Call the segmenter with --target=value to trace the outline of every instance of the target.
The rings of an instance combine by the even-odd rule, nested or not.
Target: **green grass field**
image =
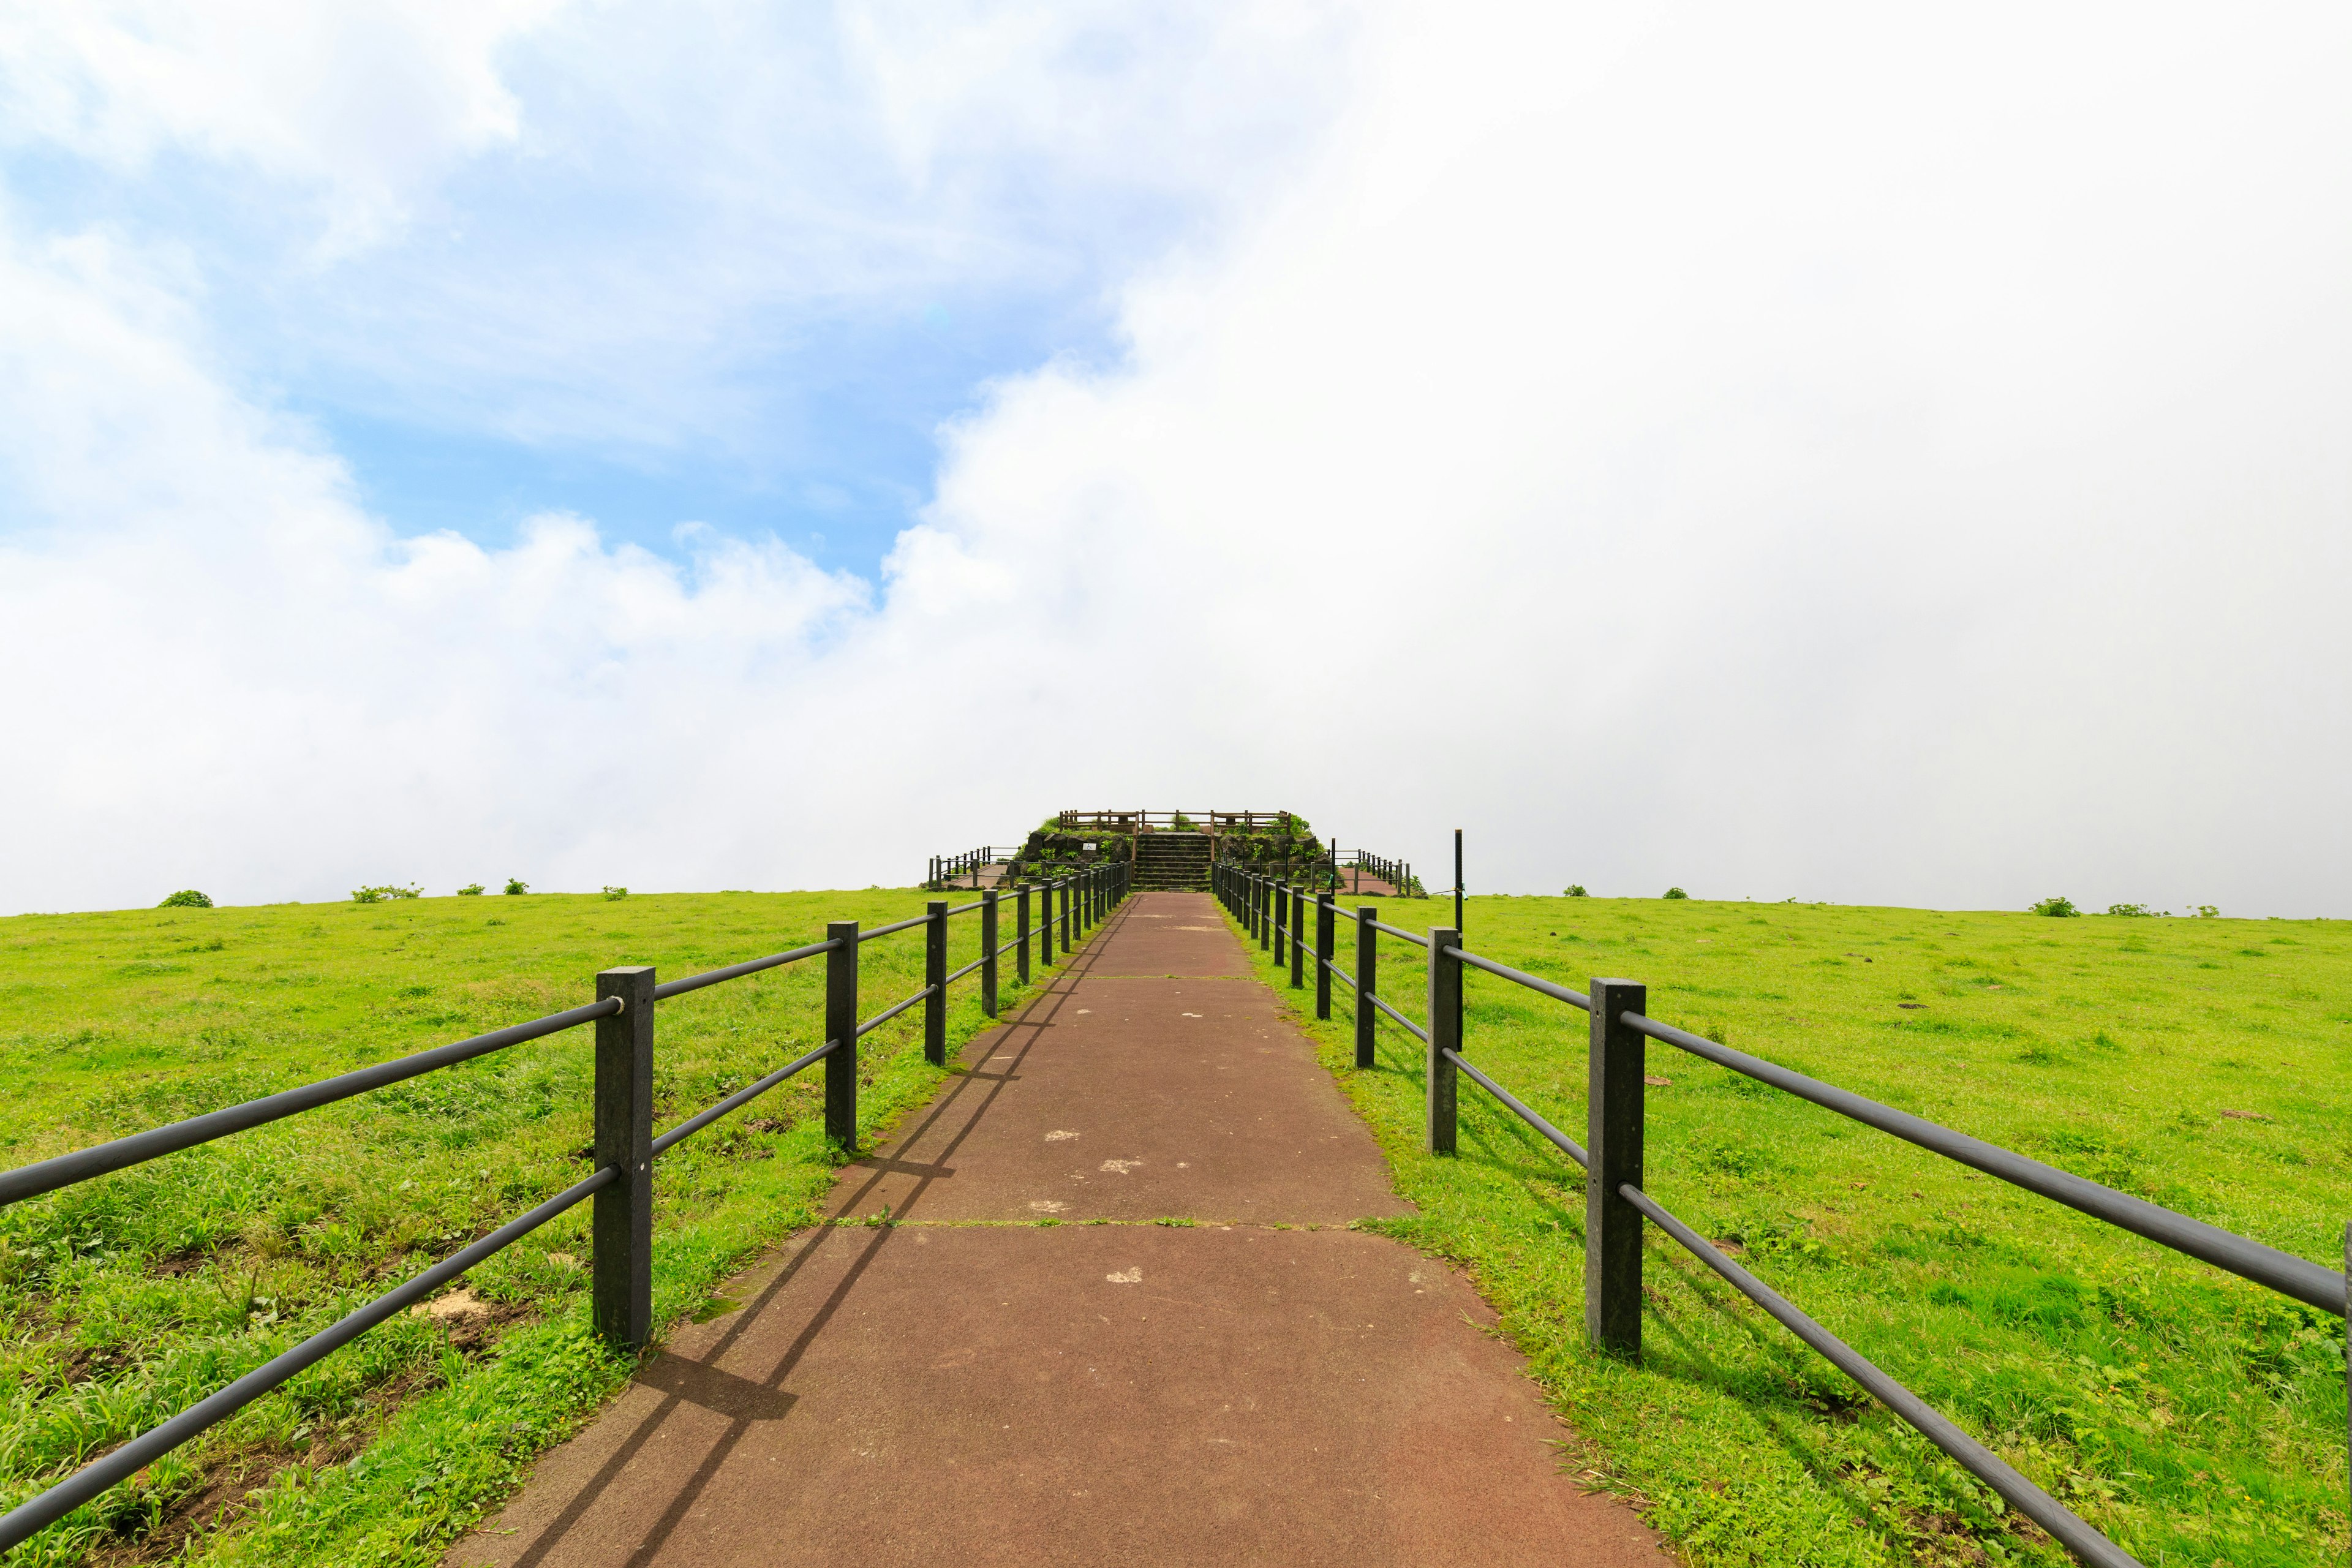
[[[0,1508],[151,1426],[589,1172],[591,1029],[520,1047],[0,1211]],[[1,921],[0,1070],[9,1086],[0,1168],[15,1165],[593,999],[597,969],[649,962],[669,979],[819,939],[828,918],[877,924],[921,910],[920,892],[496,897],[12,918]],[[11,1564],[191,1561],[244,1564],[424,1564],[629,1374],[585,1330],[585,1204],[467,1277],[481,1313],[397,1318],[21,1548]],[[822,1137],[815,1069],[673,1150],[658,1165],[656,1309],[665,1323],[698,1310],[747,1254],[814,1217],[836,1162]],[[820,1042],[823,963],[814,960],[661,1004],[655,1125],[663,1129]],[[861,1119],[876,1129],[925,1098],[941,1075],[921,1061],[917,1008],[865,1040]],[[920,985],[920,931],[864,946],[863,1016]],[[976,977],[954,987],[950,1043],[982,1028]],[[977,952],[974,916],[954,921],[953,963]]]
[[[2338,1265],[2352,1198],[2345,1122],[2352,1054],[2352,927],[2342,923],[2016,915],[1695,901],[1480,898],[1465,915],[1470,949],[1580,990],[1596,974],[1646,982],[1652,1016],[2313,1259]],[[2347,1551],[2346,1409],[2342,1322],[1654,1042],[1651,1047],[1646,1185],[1664,1205],[2152,1566],[2341,1563]],[[1696,1564],[2064,1563],[2071,1558],[1666,1238],[1651,1233],[1642,1367],[1588,1352],[1580,1319],[1582,1180],[1577,1168],[1465,1080],[1458,1158],[1422,1153],[1420,1045],[1384,1019],[1376,1068],[1352,1069],[1351,998],[1340,986],[1331,1024],[1307,1023],[1423,1215],[1380,1227],[1464,1265],[1495,1305],[1587,1446],[1572,1463],[1635,1502]],[[1493,976],[1469,975],[1465,1056],[1581,1141],[1586,1016]],[[1419,951],[1386,938],[1384,993],[1411,1017],[1423,1015]],[[1389,921],[1417,931],[1452,913],[1438,899],[1391,903]]]

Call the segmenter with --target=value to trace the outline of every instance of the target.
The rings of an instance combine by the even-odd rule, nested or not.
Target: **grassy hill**
[[[13,1506],[67,1467],[124,1440],[589,1172],[591,1030],[514,1048],[0,1212],[0,1506]],[[877,924],[920,911],[924,894],[864,893],[485,897],[0,919],[0,1079],[9,1086],[0,1168],[34,1160],[590,1000],[597,969],[648,962],[669,978],[821,939],[828,918]],[[628,1368],[585,1332],[586,1205],[467,1277],[484,1312],[391,1321],[23,1548],[12,1564],[168,1561],[182,1554],[233,1563],[423,1563],[529,1460],[625,1378]],[[675,1150],[658,1166],[656,1311],[666,1322],[698,1308],[734,1265],[762,1243],[810,1220],[835,1166],[820,1136],[819,1073],[811,1071]],[[664,1128],[821,1042],[823,963],[814,960],[662,1004],[655,1126]],[[926,1096],[940,1075],[921,1061],[917,1009],[866,1038],[861,1113],[877,1126]],[[861,979],[866,1015],[921,984],[921,934],[916,931],[866,945]],[[951,1042],[982,1026],[973,981],[954,987]],[[977,952],[975,921],[954,925],[955,963]],[[212,1535],[226,1510],[242,1528]]]
[[[1645,981],[1654,1016],[2311,1258],[2337,1265],[2352,1200],[2346,1124],[2352,1083],[2352,927],[2344,923],[2016,915],[1721,902],[1474,898],[1465,918],[1470,949],[1580,990],[1593,975]],[[1754,1271],[2149,1563],[2304,1564],[2345,1558],[2346,1413],[2342,1322],[1654,1042],[1651,1046],[1646,1186],[1702,1234],[1729,1241]],[[2064,1563],[2072,1560],[1662,1235],[1649,1247],[1645,1366],[1622,1366],[1584,1350],[1580,1314],[1581,1173],[1466,1080],[1459,1158],[1422,1154],[1420,1046],[1384,1020],[1378,1068],[1353,1071],[1349,1023],[1315,1027],[1329,1064],[1375,1127],[1421,1216],[1383,1227],[1468,1267],[1591,1448],[1574,1457],[1593,1480],[1633,1496],[1697,1563]],[[1585,1015],[1475,972],[1468,976],[1465,1056],[1581,1138]],[[1382,959],[1391,1001],[1420,1017],[1419,953],[1390,939]],[[1437,900],[1398,903],[1385,919],[1416,931],[1452,913]]]
[[[1578,986],[1594,973],[1646,980],[1655,1016],[2318,1260],[2335,1260],[2352,1199],[2343,1110],[2352,1041],[2352,928],[2333,922],[2080,919],[1692,901],[1475,899],[1466,918],[1473,949]],[[1649,1184],[1664,1202],[2153,1564],[2340,1562],[2346,1544],[2342,1329],[2320,1314],[1653,1044]],[[586,1173],[588,1034],[533,1044],[0,1213],[0,1506],[277,1352],[405,1274]],[[5,919],[0,1069],[10,1088],[0,1165],[11,1165],[588,999],[597,968],[648,961],[671,976],[811,940],[832,917],[878,922],[918,910],[920,893],[530,896]],[[1471,1269],[1588,1444],[1568,1457],[1593,1481],[1634,1496],[1697,1563],[2061,1563],[2061,1553],[1663,1238],[1652,1247],[1645,1367],[1594,1359],[1581,1346],[1580,1173],[1466,1084],[1461,1158],[1420,1155],[1418,1047],[1387,1024],[1376,1069],[1351,1069],[1345,1022],[1314,1027],[1423,1214],[1391,1229]],[[584,1208],[470,1277],[486,1314],[389,1323],[26,1550],[24,1563],[432,1563],[451,1534],[627,1375],[584,1331]],[[694,1312],[748,1252],[810,1218],[833,1169],[813,1124],[815,1082],[788,1086],[663,1162],[657,1300],[666,1321]],[[663,1005],[656,1125],[666,1125],[817,1042],[820,977],[807,963]],[[1571,1130],[1581,1125],[1583,1016],[1474,973],[1469,1057]],[[908,1018],[869,1038],[866,1117],[882,1123],[930,1089]],[[866,1011],[918,984],[914,933],[866,949]],[[1392,999],[1418,1016],[1417,952],[1386,952]],[[982,1023],[967,984],[950,1016],[958,1040]],[[1390,918],[1418,928],[1446,907],[1413,900]]]

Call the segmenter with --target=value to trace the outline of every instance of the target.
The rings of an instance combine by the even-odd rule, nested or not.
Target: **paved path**
[[[546,1457],[506,1512],[451,1552],[450,1564],[528,1568],[844,1563],[1521,1565],[1660,1568],[1668,1561],[1631,1512],[1560,1476],[1548,1441],[1563,1436],[1480,1300],[1444,1267],[1397,1243],[1343,1228],[1351,1218],[1404,1214],[1377,1148],[1203,893],[1138,893],[1022,1015],[972,1043],[963,1073],[888,1146],[843,1173],[835,1214],[894,1216],[893,1226],[822,1226],[790,1242],[726,1290],[741,1310],[683,1330],[588,1431]]]

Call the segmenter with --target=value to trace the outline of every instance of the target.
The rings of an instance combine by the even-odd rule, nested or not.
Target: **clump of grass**
[[[2078,916],[2081,912],[2069,898],[2062,895],[2043,899],[2032,905],[2029,912],[2034,915],[2051,918],[2065,918]]]

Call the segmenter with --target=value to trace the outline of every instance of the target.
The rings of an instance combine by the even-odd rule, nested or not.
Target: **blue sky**
[[[594,519],[609,538],[674,554],[680,524],[782,539],[824,563],[870,574],[931,495],[941,424],[977,409],[992,382],[1054,362],[1115,363],[1118,291],[1131,277],[1188,244],[1212,241],[1235,201],[1313,130],[1318,95],[1193,93],[1175,116],[1163,101],[1235,46],[1204,13],[978,7],[933,13],[708,6],[526,7],[486,39],[354,17],[312,34],[283,124],[254,126],[226,108],[141,126],[124,82],[159,37],[183,44],[194,71],[222,67],[205,50],[245,51],[283,8],[264,7],[207,36],[130,21],[44,85],[76,101],[48,120],[20,114],[0,162],[20,232],[111,236],[170,270],[221,376],[256,404],[301,422],[348,467],[361,502],[404,535],[446,529],[503,545],[528,517],[556,510]],[[1311,87],[1314,62],[1293,53],[1265,74]],[[988,54],[1020,49],[1018,68],[990,72]],[[200,92],[284,89],[230,79]],[[1087,122],[1076,144],[1055,111]]]

